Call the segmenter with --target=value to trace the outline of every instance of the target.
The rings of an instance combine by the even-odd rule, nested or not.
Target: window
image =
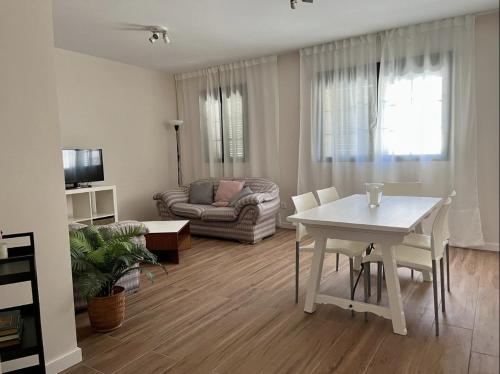
[[[412,160],[421,159],[442,160],[448,158],[448,150],[450,119],[450,66],[449,59],[440,60],[444,55],[432,55],[433,62],[438,68],[432,70],[402,74],[389,82],[379,81],[380,64],[377,64],[377,78],[370,82],[369,78],[356,76],[355,71],[338,71],[323,73],[318,76],[317,91],[318,118],[316,120],[316,149],[318,161],[348,161],[373,159],[375,135],[374,127],[377,117],[376,103],[380,100],[380,139],[381,151],[384,157],[400,160]],[[412,60],[417,67],[423,63],[423,57]],[[383,84],[382,97],[378,97],[378,84]],[[407,61],[401,59],[402,66]]]
[[[449,113],[450,109],[448,89],[449,83],[446,72],[438,72],[427,74],[413,74],[409,76],[403,76],[391,82],[386,84],[381,103],[382,110],[381,131],[383,154],[398,159],[444,159],[448,157],[448,134],[450,122]]]
[[[336,77],[333,73],[325,82],[318,84],[323,86],[319,93],[320,117],[318,143],[318,159],[325,161],[339,160],[344,161],[359,159],[369,159],[372,147],[371,134],[371,125],[375,120],[373,106],[375,82],[371,83],[368,79],[356,77],[352,72],[347,79]]]
[[[246,141],[247,140],[246,97],[244,87],[234,90],[226,89],[221,87],[210,95],[205,95],[202,104],[205,116],[205,120],[207,135],[207,139],[214,144],[208,146],[209,152],[218,160],[222,162],[226,161],[245,160],[248,149]]]
[[[225,151],[225,155],[232,159],[245,159],[245,115],[243,95],[241,91],[236,91],[224,97],[222,108],[224,113],[224,125],[223,134],[225,134],[227,140],[225,142],[226,147]]]
[[[220,98],[218,94],[214,95],[207,95],[203,103],[203,107],[205,116],[205,120],[204,122],[206,126],[205,130],[208,135],[204,137],[212,144],[208,144],[207,148],[209,153],[213,155],[218,160],[222,160],[223,155],[222,152],[222,143],[223,145],[222,136],[223,136],[221,124],[221,109]],[[207,155],[208,159],[208,152]]]

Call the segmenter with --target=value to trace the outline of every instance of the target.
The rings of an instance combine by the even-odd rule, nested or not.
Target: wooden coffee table
[[[146,241],[146,247],[151,251],[158,255],[158,258],[162,261],[169,261],[178,264],[179,262],[179,251],[185,250],[191,248],[191,241],[189,224],[189,220],[177,220],[175,221],[147,221],[142,223],[149,229],[149,233],[145,235]]]

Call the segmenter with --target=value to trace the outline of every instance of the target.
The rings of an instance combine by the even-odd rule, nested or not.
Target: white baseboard
[[[279,221],[277,225],[280,228],[286,229],[295,230],[296,228],[292,223]]]
[[[290,215],[294,213],[292,212],[287,212],[285,208],[279,208],[282,210],[278,213],[277,220],[277,227],[286,229],[290,229],[295,230],[295,225],[291,223],[286,221],[286,218]]]
[[[46,363],[46,368],[47,374],[56,374],[72,366],[77,364],[82,361],[82,355],[81,350],[78,346],[76,348],[62,356],[59,357]]]

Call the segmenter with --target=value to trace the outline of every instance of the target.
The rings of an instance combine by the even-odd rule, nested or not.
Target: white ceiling
[[[55,43],[57,47],[76,51],[140,66],[173,72],[193,70],[197,68],[246,58],[286,52],[303,47],[350,36],[388,29],[393,27],[498,8],[498,0],[314,0],[313,4],[299,2],[296,10],[290,10],[289,0],[54,0],[54,21]],[[147,40],[150,35],[145,32],[120,30],[126,24],[163,25],[168,28],[172,42],[167,45],[160,42],[151,45]]]

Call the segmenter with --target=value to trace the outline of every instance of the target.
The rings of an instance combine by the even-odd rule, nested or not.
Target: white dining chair
[[[398,182],[384,181],[383,194],[387,196],[421,196],[422,192],[422,182]],[[420,223],[415,230],[418,232],[422,232],[422,227]],[[414,278],[414,272],[411,268],[411,277]]]
[[[353,262],[353,258],[357,256],[361,256],[370,245],[367,243],[335,239],[328,239],[326,245],[325,253],[337,253],[345,255],[349,258],[350,274],[350,281],[351,299],[354,300],[354,285]],[[298,298],[300,262],[300,252],[314,252],[314,242],[306,245],[301,244],[302,240],[307,233],[306,228],[301,224],[297,224],[296,229],[296,247],[295,292],[295,302],[298,303]],[[309,192],[304,194],[292,197],[292,200],[295,207],[296,213],[298,213],[317,207],[318,204],[312,192]]]
[[[326,204],[333,201],[337,200],[340,198],[337,190],[335,187],[329,187],[324,189],[318,190],[316,192],[318,196],[319,202],[322,205]]]
[[[432,246],[432,240],[431,235],[427,235],[422,233],[411,233],[405,237],[402,244],[427,250],[431,250]],[[446,240],[445,249],[445,257],[447,282],[447,289],[450,293],[450,273],[449,264],[450,260],[449,251],[449,240],[450,236],[449,229],[448,220],[446,217],[446,221],[444,227]],[[448,196],[452,201],[456,196],[456,192],[454,189]]]
[[[323,205],[328,203],[339,199],[339,195],[337,189],[334,187],[329,187],[324,189],[318,190],[316,191],[319,201],[320,204]],[[339,265],[339,258],[340,254],[338,252],[336,255],[336,271],[338,271]]]
[[[327,188],[316,191],[320,204],[322,205],[338,200],[340,197],[336,188],[332,186]],[[336,255],[336,271],[338,271],[340,254],[338,252]],[[354,258],[354,266],[356,266],[356,262],[361,265],[361,256]],[[371,250],[373,245],[372,242],[366,249],[368,255]],[[368,286],[368,293],[371,297],[371,285],[369,281]],[[357,281],[354,283],[357,284]],[[358,278],[359,280],[359,275]]]
[[[452,199],[448,196],[440,208],[433,223],[430,239],[430,250],[402,244],[395,247],[395,259],[398,267],[404,267],[421,271],[432,271],[433,279],[434,306],[435,316],[436,336],[439,336],[438,304],[437,287],[437,263],[439,260],[442,311],[445,312],[444,266],[443,261],[444,253],[447,240],[448,231],[447,227],[448,213]],[[369,266],[373,262],[377,262],[379,271],[377,275],[377,302],[380,302],[381,290],[381,274],[380,270],[382,262],[382,254],[379,249],[375,248],[371,253],[363,258],[363,266]],[[367,280],[365,278],[365,303],[368,299],[366,284]]]

